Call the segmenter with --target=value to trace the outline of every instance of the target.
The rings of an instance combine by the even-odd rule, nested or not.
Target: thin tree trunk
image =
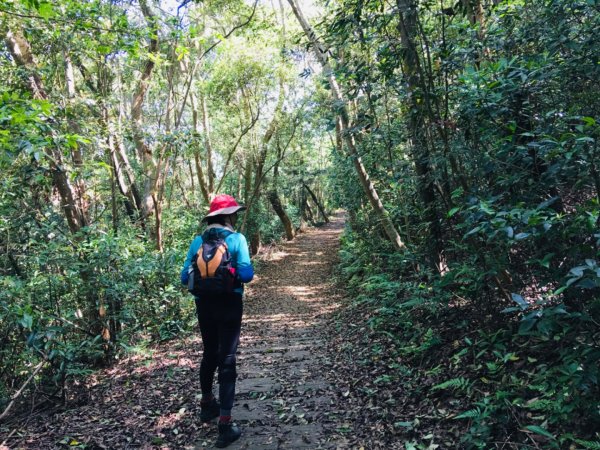
[[[210,192],[200,157],[200,148],[198,145],[194,145],[194,157],[198,182],[204,200],[207,204],[210,203]],[[200,129],[198,117],[199,116],[197,108],[198,104],[194,94],[190,93],[190,100],[192,108],[192,122],[195,135],[200,135]],[[211,170],[209,167],[208,169],[209,173]]]
[[[252,172],[253,164],[251,160],[247,159],[245,164],[244,171],[244,204],[247,205],[249,201],[251,193],[252,187]]]
[[[272,206],[282,223],[286,234],[286,238],[288,241],[294,239],[294,231],[292,223],[286,211],[282,204],[277,191],[275,189],[268,192],[268,198]]]
[[[152,189],[155,183],[157,163],[154,158],[152,150],[145,141],[142,130],[142,118],[143,106],[146,95],[155,64],[154,59],[150,56],[144,64],[141,76],[138,82],[131,106],[132,134],[133,140],[135,144],[138,156],[142,163],[145,179],[144,197],[141,211],[143,220],[154,212],[153,197],[154,193]],[[146,0],[140,0],[139,3],[143,15],[150,28],[151,35],[148,53],[153,56],[157,54],[159,50],[157,26],[156,18],[147,4]]]
[[[289,144],[282,148],[280,144],[278,137],[276,140],[277,144],[277,161],[273,168],[273,174],[272,189],[268,194],[268,198],[273,208],[281,221],[285,231],[287,240],[293,240],[295,234],[292,222],[280,200],[278,191],[279,171],[279,164]]]
[[[200,95],[200,106],[204,136],[205,150],[206,148],[207,166],[208,188],[209,197],[212,198],[215,194],[214,190],[215,178],[213,163],[213,152],[210,131],[210,125],[207,104],[204,95]]]
[[[156,245],[156,249],[161,253],[163,252],[162,231],[162,218],[161,203],[157,200],[156,196],[153,195],[154,204],[155,208],[155,226],[156,240],[155,238]]]
[[[127,157],[124,153],[124,149],[119,137],[117,135],[109,115],[107,108],[103,106],[103,120],[107,130],[107,143],[110,154],[110,159],[116,184],[121,194],[125,197],[124,202],[127,213],[131,221],[135,222],[137,219],[136,211],[138,211],[140,201],[135,184],[130,182],[133,178],[133,172],[130,166],[128,168],[128,162]],[[126,164],[123,163],[123,158],[126,162]],[[126,181],[126,172],[128,179]]]
[[[29,377],[16,393],[12,396],[8,405],[0,415],[0,423],[6,417],[14,405],[16,401],[21,395],[25,389],[40,371],[43,367],[48,361],[44,358],[35,368]]]
[[[403,48],[402,57],[403,69],[407,78],[408,88],[411,93],[412,106],[410,116],[409,126],[412,140],[413,152],[413,158],[418,181],[418,188],[425,212],[425,217],[428,223],[432,248],[430,252],[433,264],[438,270],[442,270],[442,240],[441,229],[435,203],[435,194],[428,143],[425,133],[426,128],[424,119],[427,114],[424,105],[428,102],[421,97],[427,95],[428,87],[421,71],[419,55],[416,48],[415,39],[417,28],[417,13],[416,6],[412,4],[411,0],[397,0],[399,23],[400,38]]]
[[[315,194],[310,188],[303,180],[302,183],[304,187],[310,195],[326,223],[329,223],[329,220],[324,208],[323,207]]]
[[[305,218],[306,217],[307,221],[313,225],[316,223],[314,217],[314,215],[310,206],[308,202],[308,198],[305,196],[303,196],[303,210],[306,214]]]
[[[277,104],[274,111],[273,116],[261,141],[260,152],[254,170],[254,181],[252,191],[252,195],[246,200],[246,207],[247,207],[241,229],[246,230],[246,224],[250,215],[254,203],[259,197],[261,186],[264,179],[264,167],[268,154],[269,144],[276,131],[284,101],[285,94],[284,91],[283,82],[280,81],[280,90]]]
[[[400,236],[387,211],[383,205],[358,152],[353,135],[350,131],[349,116],[348,114],[347,103],[340,89],[323,47],[316,36],[314,32],[298,7],[293,0],[288,0],[297,19],[304,31],[310,41],[317,58],[323,67],[324,72],[327,76],[331,90],[339,110],[338,119],[340,122],[342,134],[352,158],[353,163],[362,187],[374,210],[379,218],[387,236],[394,247],[399,251],[405,249],[406,247]]]

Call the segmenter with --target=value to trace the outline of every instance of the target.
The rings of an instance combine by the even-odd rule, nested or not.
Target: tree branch
[[[11,401],[5,409],[0,416],[0,421],[2,421],[8,414],[14,405],[15,402],[20,396],[29,383],[31,382],[47,361],[47,359],[43,359],[36,367],[34,371],[26,381],[16,393],[11,397]]]

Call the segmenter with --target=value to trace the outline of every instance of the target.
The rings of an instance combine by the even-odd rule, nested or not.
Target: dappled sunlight
[[[286,252],[282,251],[275,251],[277,252],[272,252],[265,255],[263,259],[266,261],[273,262],[277,262],[282,260],[289,256],[290,256],[290,254]]]
[[[297,263],[297,265],[302,266],[325,266],[322,262],[316,261],[305,261]]]
[[[296,333],[307,332],[315,323],[317,317],[333,312],[338,306],[336,299],[331,296],[333,281],[331,277],[332,261],[335,257],[341,227],[332,224],[332,227],[313,230],[299,236],[293,241],[282,244],[275,250],[269,252],[260,258],[264,266],[260,270],[256,281],[249,285],[245,307],[244,332],[250,342],[264,340],[266,335],[277,333],[284,329]],[[259,327],[255,333],[248,332],[255,327]]]
[[[172,413],[162,416],[157,419],[155,424],[154,429],[161,430],[166,428],[170,429],[175,428],[176,424],[181,421],[182,416],[185,412],[185,408],[184,410],[176,413]]]
[[[305,297],[312,296],[322,295],[324,285],[308,286],[301,285],[297,286],[293,285],[289,285],[284,288],[284,290],[289,293],[292,294],[301,299],[304,299]]]

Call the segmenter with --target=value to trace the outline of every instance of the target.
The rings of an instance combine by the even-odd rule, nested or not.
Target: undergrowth
[[[600,350],[598,343],[598,302],[592,302],[592,307],[575,311],[558,301],[524,306],[518,298],[514,299],[516,306],[505,308],[492,291],[483,292],[484,298],[465,298],[448,288],[443,278],[416,271],[408,260],[390,258],[385,253],[375,254],[372,247],[348,231],[342,240],[341,275],[348,291],[354,298],[338,324],[338,331],[357,345],[376,341],[356,364],[378,372],[372,391],[360,394],[366,398],[389,395],[383,384],[405,397],[400,413],[414,410],[412,417],[404,417],[400,427],[406,448],[433,448],[450,445],[462,448],[600,448],[599,370]],[[483,302],[495,303],[496,307],[483,310],[480,306]],[[362,342],[357,341],[359,335],[365,336]]]

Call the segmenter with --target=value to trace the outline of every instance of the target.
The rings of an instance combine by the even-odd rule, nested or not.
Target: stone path
[[[333,442],[334,435],[325,431],[335,426],[334,418],[328,414],[334,402],[334,388],[325,381],[323,359],[327,358],[323,344],[325,331],[323,319],[337,306],[338,299],[330,273],[334,269],[342,223],[341,217],[336,217],[325,227],[311,231],[280,247],[260,265],[257,283],[252,284],[247,296],[245,316],[240,347],[238,392],[233,414],[235,419],[243,428],[244,432],[240,442],[229,447],[233,449],[305,449],[336,448],[339,443]]]

